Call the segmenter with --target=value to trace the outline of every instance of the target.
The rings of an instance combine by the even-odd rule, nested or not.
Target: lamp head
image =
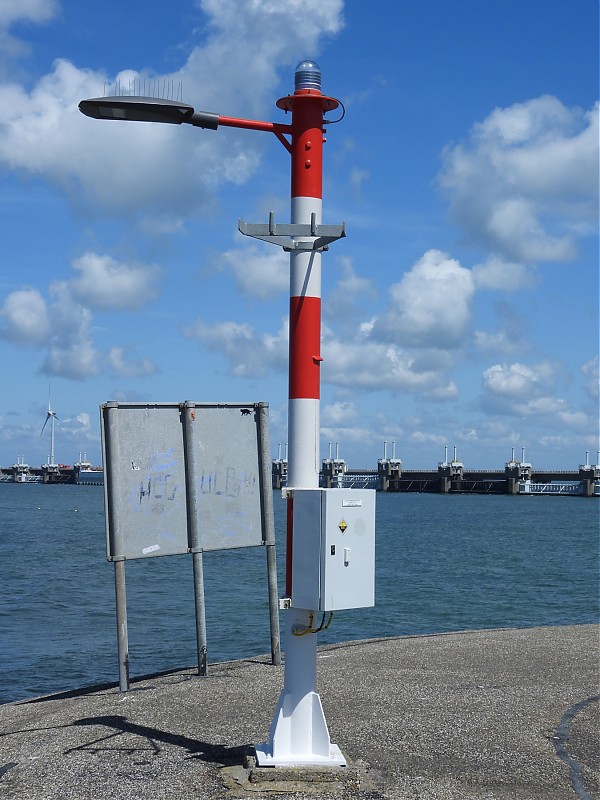
[[[83,114],[96,119],[105,119],[126,120],[175,124],[188,123],[198,127],[216,130],[219,124],[219,115],[210,112],[198,111],[188,104],[160,98],[133,96],[112,96],[83,100],[79,104],[79,109]]]
[[[194,113],[193,107],[186,104],[160,98],[129,96],[110,96],[83,100],[79,104],[79,109],[83,114],[98,119],[115,119],[180,124],[188,120]]]
[[[321,71],[319,65],[315,62],[311,60],[303,60],[297,66],[295,72],[295,91],[306,90],[321,91]]]

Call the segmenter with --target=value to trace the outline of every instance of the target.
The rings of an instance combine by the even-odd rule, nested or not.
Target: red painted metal
[[[289,95],[277,101],[277,107],[292,112],[292,158],[291,197],[311,197],[322,198],[322,151],[324,138],[323,115],[325,111],[334,109],[340,104],[333,98],[325,97],[315,90],[300,90],[293,95]]]
[[[231,127],[270,132],[284,134],[292,134],[292,126],[290,125],[257,120],[252,120],[240,118],[236,118],[219,115],[218,120],[219,126]]]
[[[305,398],[320,399],[320,365],[321,361],[320,350],[321,316],[321,299],[316,297],[299,296],[290,298],[290,315],[289,328],[290,332],[289,399]]]

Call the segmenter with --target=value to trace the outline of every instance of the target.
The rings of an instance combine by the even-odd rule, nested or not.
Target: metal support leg
[[[201,551],[193,553],[194,594],[196,623],[197,649],[198,661],[198,674],[201,676],[207,676],[207,642],[204,589],[203,566],[203,556]]]
[[[119,688],[121,692],[126,692],[130,689],[129,674],[128,638],[127,621],[126,592],[125,573],[125,560],[115,560],[114,565],[117,627],[118,647],[119,671]]]

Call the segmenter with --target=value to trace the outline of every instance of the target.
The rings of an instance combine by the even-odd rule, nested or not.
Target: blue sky
[[[284,222],[289,215],[289,155],[268,133],[91,120],[77,112],[78,101],[136,81],[172,81],[194,107],[227,115],[286,122],[274,101],[293,90],[293,68],[302,58],[316,58],[323,71],[323,91],[344,101],[346,117],[328,128],[324,170],[324,223],[346,222],[348,235],[323,256],[322,457],[335,441],[351,467],[374,467],[386,440],[408,468],[433,467],[453,445],[467,467],[502,468],[513,447],[539,468],[573,468],[598,450],[598,6],[595,0],[432,0],[360,3],[337,0],[183,0],[169,7],[153,0],[129,0],[114,7],[92,0],[0,0],[0,210],[2,222],[0,285],[0,464],[46,462],[49,450],[48,426],[40,439],[50,391],[56,415],[56,461],[72,464],[84,450],[96,464],[100,458],[98,406],[108,400],[270,402],[272,454],[286,441],[288,256],[237,234],[237,219],[265,223],[270,209]]]

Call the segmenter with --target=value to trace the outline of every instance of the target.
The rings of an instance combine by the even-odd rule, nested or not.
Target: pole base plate
[[[319,755],[314,753],[300,754],[289,754],[273,755],[271,747],[267,744],[263,744],[255,746],[257,766],[262,767],[286,767],[288,768],[310,766],[325,767],[345,767],[347,763],[339,747],[331,742],[330,747],[329,756]]]

